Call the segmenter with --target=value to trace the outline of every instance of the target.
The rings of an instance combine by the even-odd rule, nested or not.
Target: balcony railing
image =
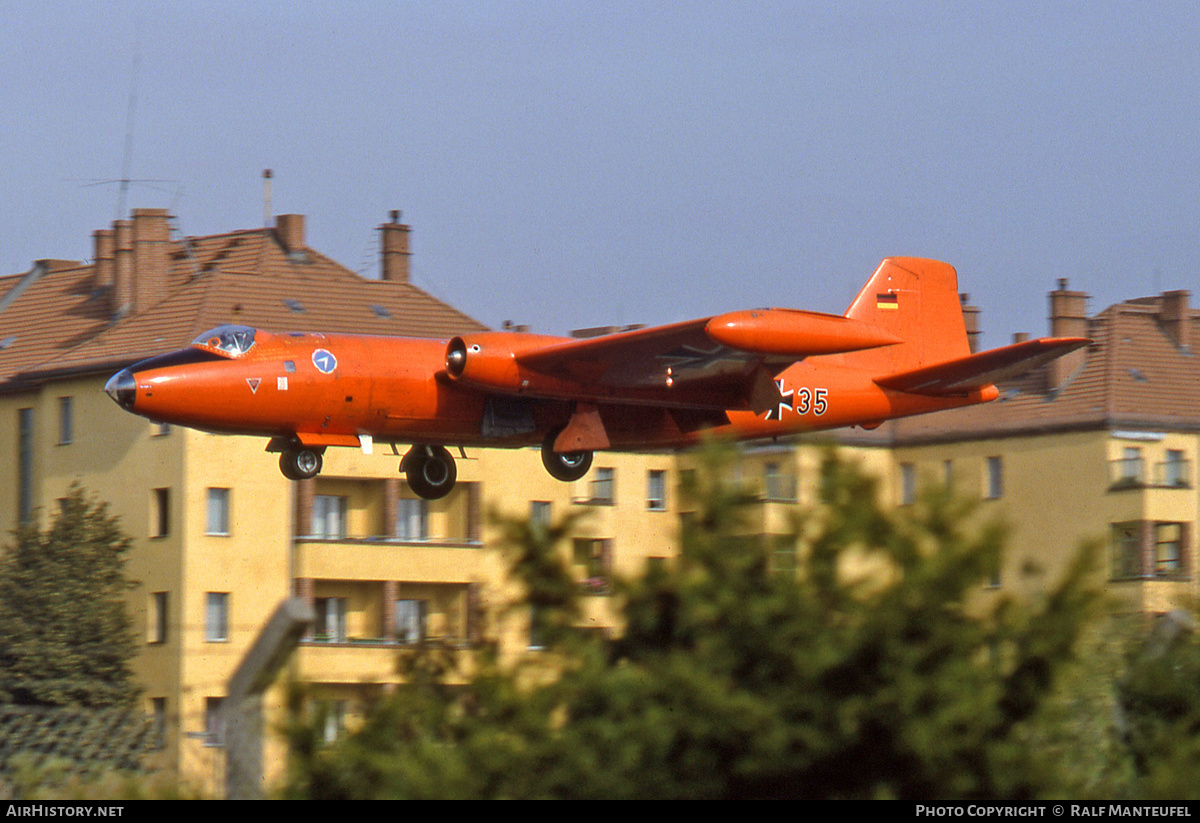
[[[469,639],[455,635],[440,636],[425,636],[416,641],[398,638],[389,639],[382,637],[342,637],[318,634],[310,638],[301,639],[301,643],[305,645],[351,648],[399,648],[414,647],[424,643],[434,643],[444,646],[458,648],[469,648],[473,645]]]
[[[385,545],[405,545],[456,548],[477,548],[483,545],[480,538],[464,537],[451,537],[435,536],[417,537],[374,535],[335,534],[302,534],[295,537],[296,542],[335,543]]]
[[[1153,465],[1152,471],[1148,473],[1145,461],[1141,456],[1133,458],[1119,458],[1109,462],[1109,474],[1110,490],[1146,488],[1191,488],[1192,469],[1190,460],[1171,460],[1159,462]]]
[[[1190,460],[1170,460],[1157,463],[1154,468],[1154,482],[1155,486],[1166,488],[1191,488],[1192,469]]]

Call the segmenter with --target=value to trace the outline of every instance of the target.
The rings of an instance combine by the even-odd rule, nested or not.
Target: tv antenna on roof
[[[131,183],[144,184],[159,190],[173,193],[176,201],[179,196],[180,181],[160,179],[130,179],[133,150],[133,137],[136,114],[137,92],[140,63],[140,52],[135,55],[131,72],[132,77],[128,104],[123,156],[120,177],[116,179],[94,180],[85,183],[84,187],[119,184],[115,219],[122,219],[126,213],[126,206],[128,191]],[[177,187],[173,190],[157,186],[153,184],[172,184]]]

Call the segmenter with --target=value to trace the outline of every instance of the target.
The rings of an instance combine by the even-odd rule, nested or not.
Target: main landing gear
[[[542,462],[548,473],[556,479],[565,482],[573,482],[582,478],[590,469],[593,459],[593,452],[589,451],[563,452],[555,452],[553,448],[555,441],[563,429],[559,428],[550,431],[544,440],[541,449]]]
[[[400,470],[405,473],[406,479],[413,492],[424,499],[435,500],[446,496],[454,487],[457,476],[456,464],[450,452],[444,446],[425,446],[419,445],[411,448],[401,460]]]

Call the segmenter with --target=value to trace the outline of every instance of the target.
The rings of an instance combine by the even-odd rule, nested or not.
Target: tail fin
[[[926,259],[897,257],[884,260],[843,315],[887,331],[904,342],[895,345],[846,355],[846,362],[873,371],[879,376],[905,372],[968,356],[970,351],[962,313],[955,269],[946,263]]]

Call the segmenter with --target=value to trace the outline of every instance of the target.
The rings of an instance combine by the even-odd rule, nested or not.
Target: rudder
[[[916,369],[967,356],[970,352],[961,306],[955,269],[947,263],[928,259],[895,257],[884,260],[843,315],[888,331],[905,342],[899,344],[847,355],[847,363],[873,371],[879,376]]]

